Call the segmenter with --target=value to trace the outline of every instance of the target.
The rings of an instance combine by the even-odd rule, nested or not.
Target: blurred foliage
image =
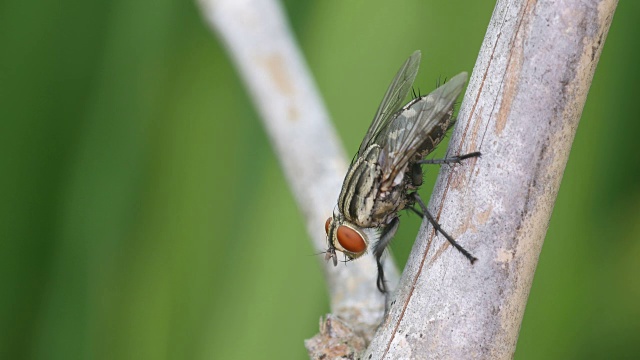
[[[4,0],[0,6],[0,359],[190,359],[307,358],[302,341],[317,333],[318,318],[329,310],[319,261],[258,118],[222,46],[202,22],[194,2],[169,0],[148,1]],[[640,153],[634,146],[640,125],[634,103],[640,76],[638,2],[624,1],[619,4],[586,105],[540,259],[518,345],[515,359],[634,359],[640,351],[640,186]],[[494,6],[489,2],[449,1],[288,1],[284,2],[294,30],[349,153],[354,152],[389,81],[402,61],[415,49],[423,49],[423,66],[417,85],[428,92],[439,78],[472,69]],[[404,263],[420,221],[407,216],[393,247],[400,263]],[[426,197],[434,182],[436,171],[429,171],[424,191]]]

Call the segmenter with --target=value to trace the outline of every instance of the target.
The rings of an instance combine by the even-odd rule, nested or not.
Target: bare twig
[[[363,358],[384,359],[509,359],[513,356],[520,326],[537,262],[561,180],[588,91],[618,0],[504,0],[497,3],[459,115],[459,121],[452,137],[449,152],[453,154],[481,151],[483,157],[450,167],[444,166],[432,197],[431,210],[446,229],[479,259],[473,267],[425,222],[402,276],[394,304]]]
[[[347,168],[347,159],[308,70],[284,17],[279,2],[272,0],[200,0],[200,6],[206,20],[225,44],[258,109],[297,201],[306,219],[308,231],[313,241],[314,247],[321,251],[327,247],[324,231],[324,223],[334,209],[342,181]],[[345,266],[334,267],[332,263],[324,263],[324,269],[329,285],[332,312],[344,320],[357,336],[363,336],[368,343],[384,313],[384,298],[376,289],[376,269],[374,259],[369,256]],[[389,282],[392,286],[398,281],[398,273],[390,258],[385,263]]]

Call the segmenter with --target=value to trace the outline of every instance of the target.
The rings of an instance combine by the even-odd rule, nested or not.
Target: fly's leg
[[[399,226],[399,219],[400,218],[396,217],[384,228],[380,238],[376,243],[373,248],[373,253],[376,260],[377,268],[378,272],[377,285],[379,291],[383,294],[387,292],[385,280],[383,267],[381,258],[387,246],[397,231]]]
[[[335,247],[331,246],[326,250],[325,255],[325,261],[332,259],[334,266],[337,266],[338,262],[336,252]]]
[[[417,193],[412,193],[413,196],[420,206],[422,210],[422,213],[413,207],[408,207],[422,217],[426,217],[427,219],[432,225],[436,231],[441,233],[449,242],[452,245],[461,253],[473,264],[477,259],[470,253],[459,244],[455,240],[452,236],[445,232],[439,224],[428,210],[426,206],[420,197]]]
[[[478,152],[474,152],[466,154],[454,156],[442,159],[428,159],[417,161],[418,164],[444,164],[461,163],[461,161],[470,158],[476,157],[480,157],[482,153]]]

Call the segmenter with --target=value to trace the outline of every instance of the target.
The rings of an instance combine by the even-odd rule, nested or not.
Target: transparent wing
[[[467,78],[467,73],[463,72],[455,76],[449,81],[429,94],[424,96],[407,106],[392,119],[380,134],[380,145],[384,150],[385,155],[380,164],[382,168],[383,182],[389,179],[393,180],[399,171],[403,171],[405,166],[415,155],[419,151],[423,150],[422,146],[436,127],[440,125],[447,116],[452,107],[454,102],[462,90]]]
[[[404,100],[409,92],[417,74],[421,58],[421,54],[418,49],[407,59],[394,78],[386,92],[370,126],[358,150],[358,154],[362,154],[369,145],[378,138],[381,131],[386,128],[391,118],[400,108]]]

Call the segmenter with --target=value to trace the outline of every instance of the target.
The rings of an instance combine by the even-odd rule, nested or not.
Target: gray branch
[[[325,220],[330,216],[336,204],[341,184],[347,169],[348,161],[300,51],[287,24],[280,4],[273,0],[200,0],[199,4],[205,19],[225,45],[260,114],[298,204],[305,218],[308,232],[317,251],[325,251],[327,246],[324,230]],[[347,323],[353,337],[361,337],[368,342],[371,338],[384,313],[384,298],[376,288],[376,263],[370,255],[344,266],[334,267],[332,263],[325,262],[323,256],[318,256],[322,263],[329,287],[332,313]],[[396,285],[399,275],[390,257],[385,263],[387,277],[391,286]]]
[[[458,241],[480,259],[472,266],[425,222],[415,243],[399,284],[395,302],[363,358],[380,359],[509,359],[513,357],[520,327],[536,266],[567,160],[594,72],[617,4],[617,0],[505,0],[497,3],[466,93],[448,151],[451,155],[481,150],[483,157],[454,166],[443,166],[430,202],[430,210]]]

